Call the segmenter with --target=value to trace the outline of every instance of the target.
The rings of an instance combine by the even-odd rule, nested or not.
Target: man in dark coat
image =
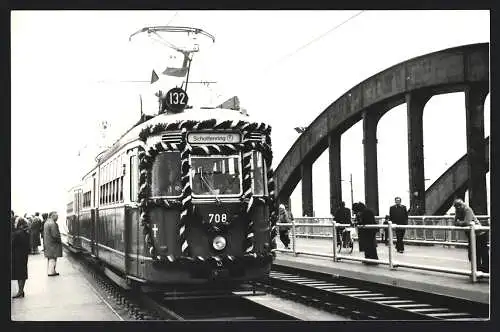
[[[347,224],[351,225],[351,210],[345,207],[345,202],[342,201],[339,207],[335,213],[334,218],[336,223],[345,224]],[[341,235],[344,228],[345,227],[338,227],[336,228],[337,236],[337,242],[340,243],[341,239]],[[345,246],[346,239],[345,237],[346,233],[342,237],[342,243],[344,243],[344,248]]]
[[[57,276],[60,274],[55,271],[58,256],[59,257],[62,257],[62,246],[61,237],[58,225],[56,222],[58,218],[58,215],[55,211],[50,213],[49,218],[45,223],[44,228],[44,254],[48,261],[48,276]]]
[[[359,245],[360,251],[364,251],[365,255],[365,258],[374,259],[378,259],[376,247],[376,234],[378,230],[375,228],[360,228],[358,231],[358,235]],[[354,203],[352,210],[357,215],[358,225],[376,225],[375,217],[373,212],[364,205],[364,204],[360,202],[358,203]],[[376,265],[379,263],[372,262],[374,263],[364,262],[366,264],[372,265]]]
[[[38,247],[41,243],[40,239],[41,227],[41,220],[37,211],[30,226],[30,231],[31,253],[34,254],[38,254]]]
[[[401,198],[396,196],[395,201],[396,204],[390,207],[390,211],[389,216],[392,223],[399,225],[408,225],[408,215],[407,208],[401,204]],[[405,232],[405,229],[396,229],[396,239],[397,237],[396,246],[396,250],[400,253],[404,253],[404,244],[403,240]]]
[[[476,231],[476,258],[477,270],[485,273],[489,273],[489,254],[488,245],[489,235],[487,230]],[[455,214],[455,226],[469,227],[472,222],[477,226],[481,226],[481,225],[471,208],[465,204],[463,200],[459,198],[454,200]],[[469,261],[471,259],[470,233],[466,229],[465,233],[469,241],[468,252]]]
[[[12,297],[17,298],[24,297],[24,288],[26,280],[28,277],[27,269],[28,257],[30,250],[30,238],[29,229],[26,219],[18,217],[14,225],[12,233],[11,242],[12,261],[11,280],[18,280],[18,293]]]
[[[44,213],[42,214],[41,229],[41,236],[43,242],[44,229],[44,226],[46,221],[48,218],[48,213]]]

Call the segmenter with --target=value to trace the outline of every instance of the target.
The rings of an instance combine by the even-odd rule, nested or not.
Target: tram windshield
[[[212,196],[221,196],[238,195],[242,193],[241,184],[240,157],[236,155],[229,156],[213,156],[209,157],[199,156],[191,156],[192,171],[191,178],[193,195]]]
[[[152,166],[152,184],[151,182],[152,197],[171,196],[180,196],[182,192],[181,178],[180,174],[181,170],[181,158],[179,152],[164,152],[157,155]]]

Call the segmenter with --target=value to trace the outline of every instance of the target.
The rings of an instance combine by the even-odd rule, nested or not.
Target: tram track
[[[149,309],[170,320],[208,321],[217,320],[231,321],[240,320],[295,320],[295,318],[273,309],[258,304],[249,299],[252,295],[247,295],[235,293],[215,293],[195,296],[191,295],[185,296],[183,294],[173,297],[161,292],[154,294],[148,294],[141,297],[143,305]]]
[[[108,302],[123,320],[226,320],[292,320],[309,319],[307,313],[300,317],[288,314],[276,306],[277,301],[284,299],[295,305],[300,304],[308,311],[312,310],[337,315],[333,320],[345,319],[360,320],[479,320],[488,318],[488,305],[469,301],[390,286],[275,265],[268,278],[250,283],[237,290],[212,289],[203,291],[193,292],[156,290],[142,291],[138,289],[126,290],[119,286],[107,276],[91,257],[83,255],[77,258],[71,253],[72,261],[78,262],[81,266],[80,270],[97,290],[102,298]],[[277,298],[267,302],[269,305],[261,305],[259,300],[253,300],[259,295]]]
[[[460,299],[406,289],[324,274],[285,267],[275,265],[268,279],[263,282],[255,283],[258,288],[271,293],[298,301],[357,320],[475,320],[488,319],[489,305]]]
[[[208,289],[204,291],[191,292],[173,291],[142,291],[141,288],[124,289],[111,279],[91,256],[75,254],[65,245],[68,257],[71,263],[78,265],[78,269],[99,295],[102,300],[123,320],[127,321],[142,320],[173,320],[182,321],[187,320],[191,321],[204,320],[296,320],[296,318],[264,305],[260,305],[248,298],[264,294],[257,291],[250,285],[243,285],[237,290],[217,289]]]

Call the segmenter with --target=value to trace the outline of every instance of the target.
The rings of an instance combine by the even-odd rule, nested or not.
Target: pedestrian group
[[[376,236],[379,230],[378,228],[368,228],[360,227],[358,231],[359,251],[365,253],[365,258],[374,261],[365,261],[364,264],[377,265],[378,256],[377,253],[377,241]],[[475,251],[477,270],[485,273],[489,273],[489,234],[488,230],[480,230],[476,232]],[[475,215],[472,209],[464,203],[463,199],[457,197],[452,204],[455,209],[455,220],[454,225],[462,227],[470,227],[471,223],[477,226],[489,226],[481,224]],[[401,197],[395,197],[395,204],[391,206],[383,224],[387,225],[389,221],[396,225],[408,225],[408,211],[405,205],[401,205]],[[372,225],[378,225],[374,213],[361,202],[353,203],[352,210],[354,217],[354,224],[359,226]],[[337,224],[347,225],[352,226],[353,224],[350,210],[345,207],[345,202],[341,202],[334,215],[334,219]],[[404,244],[405,228],[400,228],[396,227],[395,231],[396,237],[396,251],[403,254],[405,249]],[[290,223],[293,218],[283,203],[279,205],[279,223]],[[290,240],[289,233],[290,226],[280,226],[279,229],[280,238],[286,249],[289,249]],[[341,243],[345,244],[347,242],[345,230],[346,226],[338,226],[336,230],[337,243]],[[471,261],[471,242],[469,230],[464,230],[469,242],[468,251],[468,257]],[[388,228],[384,228],[382,235],[382,241],[388,246]]]
[[[24,298],[25,294],[24,289],[26,281],[28,278],[28,258],[29,254],[39,254],[39,247],[42,243],[41,238],[43,239],[43,249],[44,255],[47,259],[47,275],[51,277],[60,275],[56,270],[57,257],[62,257],[62,243],[58,223],[57,225],[58,216],[57,212],[43,213],[41,219],[38,211],[32,216],[25,214],[23,218],[11,211],[11,252],[12,256],[11,280],[17,280],[18,286],[18,291],[12,298]]]

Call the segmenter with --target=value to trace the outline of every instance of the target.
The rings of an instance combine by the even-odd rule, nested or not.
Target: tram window
[[[108,203],[109,203],[113,202],[111,200],[111,182],[108,182],[107,187],[108,185],[108,191],[107,189],[108,197],[107,196]]]
[[[120,201],[123,202],[123,182],[124,178],[122,175],[120,178]]]
[[[261,152],[253,151],[252,156],[251,164],[252,174],[252,183],[253,193],[256,195],[261,196],[265,195],[265,182],[264,165],[262,156]]]
[[[206,195],[210,196],[214,195],[237,195],[241,194],[241,183],[240,160],[239,155],[234,155],[230,156],[215,156],[211,157],[191,156],[192,171],[192,189],[194,195]]]
[[[91,192],[89,191],[83,194],[83,207],[90,207],[91,199],[90,201],[90,196]]]
[[[152,177],[152,183],[151,188],[153,197],[162,196],[178,196],[182,194],[181,175],[181,158],[179,152],[164,152],[157,155],[153,163],[151,175]]]
[[[131,156],[130,159],[130,200],[134,202],[135,201],[137,201],[138,197],[138,171],[137,156]]]
[[[120,200],[120,178],[117,178],[116,181],[116,201],[119,202]]]

